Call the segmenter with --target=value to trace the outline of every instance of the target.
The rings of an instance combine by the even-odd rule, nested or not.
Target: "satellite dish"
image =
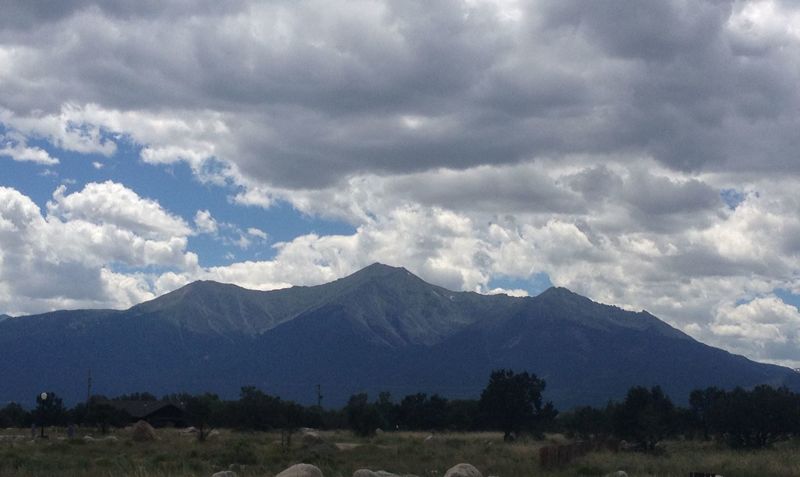
[[[47,398],[48,397],[46,392],[42,392],[40,395],[40,399],[43,401],[45,401]]]

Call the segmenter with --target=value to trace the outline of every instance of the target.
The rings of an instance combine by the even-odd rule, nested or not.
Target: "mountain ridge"
[[[547,380],[546,396],[560,406],[602,403],[621,396],[633,385],[660,385],[678,400],[686,398],[691,389],[713,385],[721,387],[785,384],[800,389],[800,377],[788,368],[754,362],[697,341],[645,311],[634,312],[596,302],[563,288],[552,287],[538,296],[522,298],[452,291],[428,283],[403,268],[374,264],[351,275],[326,284],[261,292],[211,281],[199,281],[125,310],[72,310],[0,320],[0,371],[8,385],[0,389],[0,401],[24,399],[46,388],[72,399],[79,399],[86,387],[69,376],[81,376],[90,368],[99,392],[110,395],[138,391],[160,392],[212,392],[231,397],[244,385],[255,385],[283,397],[309,403],[317,384],[324,386],[331,403],[341,404],[354,392],[437,393],[452,397],[477,397],[492,369],[509,368],[533,372]]]

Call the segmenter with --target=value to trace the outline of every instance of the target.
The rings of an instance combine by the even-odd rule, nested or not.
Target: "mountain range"
[[[324,285],[259,292],[228,284],[200,281],[126,310],[71,310],[13,318],[0,317],[0,404],[10,401],[29,403],[42,391],[53,391],[72,403],[86,398],[89,370],[94,382],[93,393],[110,396],[142,390],[161,395],[172,392],[215,392],[224,397],[236,397],[241,386],[254,385],[266,392],[304,403],[316,402],[316,385],[321,386],[325,406],[339,406],[353,393],[389,391],[396,398],[417,392],[436,393],[453,398],[478,398],[493,369],[506,368],[535,373],[548,383],[544,395],[561,409],[583,404],[601,405],[610,399],[620,399],[631,385],[660,385],[676,402],[685,402],[691,390],[712,385],[726,388],[764,384],[800,389],[800,374],[788,368],[755,362],[697,341],[645,311],[633,312],[595,302],[563,288],[550,288],[538,296],[525,298],[451,291],[425,282],[403,268],[374,264],[346,277]]]

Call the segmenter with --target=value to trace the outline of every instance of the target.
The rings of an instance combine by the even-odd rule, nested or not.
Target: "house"
[[[188,423],[187,413],[183,407],[178,403],[167,401],[135,400],[103,400],[96,403],[107,405],[130,416],[132,422],[143,420],[155,427],[165,427],[169,426],[178,427],[185,427]]]

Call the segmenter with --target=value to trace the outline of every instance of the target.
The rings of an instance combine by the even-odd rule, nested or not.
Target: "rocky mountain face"
[[[127,310],[75,310],[0,320],[0,401],[32,402],[36,393],[51,389],[71,402],[85,398],[87,373],[91,369],[96,393],[111,395],[144,390],[153,393],[209,391],[235,398],[241,385],[256,385],[267,392],[305,403],[314,402],[317,383],[322,386],[326,405],[342,405],[352,393],[390,391],[395,398],[417,392],[438,393],[450,397],[478,397],[492,369],[509,368],[532,371],[547,381],[546,397],[563,409],[580,404],[601,404],[621,396],[633,385],[660,385],[678,402],[684,401],[692,389],[713,385],[722,387],[784,384],[800,390],[800,375],[787,368],[760,363],[702,344],[646,312],[635,313],[592,301],[562,288],[551,288],[535,298],[522,298],[451,291],[425,282],[404,269],[377,264],[325,285],[261,292],[213,282],[197,282]]]

